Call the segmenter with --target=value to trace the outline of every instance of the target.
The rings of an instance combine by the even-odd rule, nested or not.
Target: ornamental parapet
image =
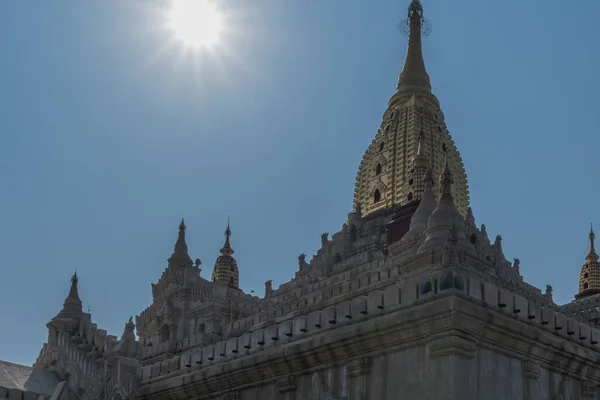
[[[252,329],[245,333],[189,352],[185,352],[176,357],[144,367],[142,373],[142,386],[154,383],[175,376],[209,368],[219,364],[254,355],[282,345],[299,341],[305,342],[307,338],[342,327],[357,324],[432,301],[450,295],[471,299],[471,301],[538,329],[594,351],[600,353],[600,331],[589,325],[543,305],[488,282],[481,281],[479,277],[469,276],[465,271],[443,271],[430,278],[407,280],[399,283],[392,279],[388,278],[386,287],[361,294],[354,290],[347,292],[356,294],[350,298],[342,299],[336,304],[324,304],[322,308],[260,328]]]
[[[365,294],[373,290],[380,289],[397,281],[399,273],[398,267],[378,269],[372,269],[367,265],[352,271],[347,271],[342,274],[333,276],[327,279],[296,289],[291,292],[287,302],[279,302],[265,308],[259,313],[232,322],[227,330],[231,336],[236,336],[246,331],[260,328],[265,326],[275,319],[281,319],[303,310],[309,311],[338,303],[346,299]]]

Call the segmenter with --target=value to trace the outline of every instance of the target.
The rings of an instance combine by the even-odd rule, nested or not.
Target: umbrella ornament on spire
[[[416,28],[416,32],[412,33],[420,32],[421,36],[428,36],[431,32],[431,24],[424,17],[423,7],[420,0],[412,0],[408,8],[408,18],[402,21],[398,26],[399,30],[405,34],[410,35],[412,27]]]

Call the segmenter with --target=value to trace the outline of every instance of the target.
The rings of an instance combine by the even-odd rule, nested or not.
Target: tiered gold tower
[[[460,155],[449,133],[437,98],[432,94],[429,76],[426,70],[422,54],[421,41],[423,22],[423,10],[419,0],[413,0],[408,12],[409,38],[408,48],[404,66],[399,78],[396,92],[390,100],[380,128],[362,159],[357,175],[354,199],[354,210],[360,202],[363,215],[391,206],[406,204],[421,198],[424,186],[421,181],[424,177],[415,166],[415,159],[420,142],[422,155],[431,166],[434,178],[440,176],[446,156],[454,179],[452,193],[456,206],[462,215],[466,216],[469,205],[469,194],[465,169]]]

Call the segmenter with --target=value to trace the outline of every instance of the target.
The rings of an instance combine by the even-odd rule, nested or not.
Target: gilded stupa
[[[239,289],[239,272],[236,260],[233,256],[234,251],[231,247],[230,243],[231,231],[229,221],[225,233],[226,239],[224,245],[220,250],[221,254],[217,259],[213,270],[212,279],[213,282],[219,282],[224,283],[235,289]]]
[[[578,295],[574,296],[578,299],[600,293],[600,268],[599,257],[595,250],[595,234],[592,227],[589,234],[590,249],[585,259],[587,259],[581,270]]]
[[[354,199],[354,211],[360,205],[361,212],[365,216],[375,211],[398,205],[408,204],[421,199],[425,187],[423,183],[424,175],[415,168],[418,146],[432,169],[432,176],[440,177],[446,157],[454,180],[452,187],[452,195],[457,208],[462,215],[466,217],[469,204],[469,192],[466,173],[461,157],[446,126],[444,116],[438,100],[431,90],[430,78],[426,70],[422,52],[423,9],[419,1],[412,1],[408,12],[409,38],[406,59],[398,81],[396,92],[390,99],[380,128],[371,144],[366,151],[360,164],[356,180]]]

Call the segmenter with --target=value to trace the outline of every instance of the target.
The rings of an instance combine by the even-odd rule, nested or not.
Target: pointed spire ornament
[[[78,292],[78,278],[77,273],[75,270],[74,274],[71,279],[71,285],[68,297],[65,300],[65,306],[67,306],[67,304],[72,305],[76,305],[80,310],[82,306],[82,305]]]
[[[177,240],[174,247],[174,251],[172,255],[169,259],[169,263],[176,265],[192,265],[193,263],[188,253],[188,247],[186,243],[185,233],[186,231],[186,226],[183,217],[179,226],[179,231]]]
[[[476,225],[474,216],[471,207],[468,207],[467,211],[466,222],[468,227],[471,228],[476,228]]]
[[[400,240],[397,245],[392,244],[389,250],[393,253],[400,254],[415,246],[422,237],[427,228],[428,221],[430,216],[437,206],[433,185],[433,178],[431,168],[428,168],[424,178],[424,191],[420,202],[415,212],[411,218],[409,230]]]
[[[514,258],[513,267],[515,270],[518,276],[522,276],[520,274],[520,260],[518,258]]]
[[[495,253],[494,263],[498,266],[502,263],[507,261],[504,255],[502,245],[502,237],[499,235],[497,235],[494,243]]]
[[[422,32],[424,21],[423,12],[423,8],[419,0],[413,0],[409,6],[407,23],[409,27],[409,38],[407,52],[403,68],[398,80],[397,93],[406,92],[431,92],[430,78],[426,70],[422,52]]]
[[[184,221],[183,217],[179,226],[179,231],[178,238],[175,245],[175,250],[184,250],[187,252],[188,248],[185,240],[185,236],[186,226],[184,222]]]
[[[467,248],[474,247],[467,240],[465,221],[463,217],[455,206],[451,192],[453,181],[452,173],[448,165],[448,160],[446,156],[442,173],[440,179],[440,187],[441,193],[439,203],[428,219],[426,234],[426,238],[422,245],[418,248],[418,253],[438,248],[445,243],[451,230],[455,230],[458,234],[459,243]]]
[[[490,244],[489,236],[487,232],[487,229],[485,224],[482,224],[480,229],[481,231],[481,236],[483,240],[483,245],[489,246]]]
[[[225,232],[225,236],[226,238],[225,243],[222,249],[220,250],[221,254],[226,255],[231,255],[235,252],[234,251],[231,247],[230,242],[231,233],[230,224],[230,219],[228,216],[228,220],[227,227]]]
[[[589,261],[598,261],[599,257],[595,251],[595,235],[592,224],[590,224],[590,234],[589,232],[590,249],[588,255],[586,256],[586,260]]]
[[[453,204],[452,194],[451,190],[453,182],[453,178],[452,173],[448,165],[448,159],[447,154],[444,161],[444,165],[441,177],[441,190],[440,203],[444,202],[445,203]]]
[[[552,285],[548,284],[546,287],[545,295],[548,299],[552,301],[553,299],[553,289]]]
[[[131,316],[125,326],[123,333],[120,340],[119,340],[114,348],[109,351],[112,355],[125,357],[130,358],[138,358],[143,355],[143,351],[140,343],[136,339],[134,331],[135,329],[135,325],[133,321]]]
[[[64,302],[61,310],[50,322],[53,326],[75,332],[78,328],[80,319],[83,313],[82,302],[78,293],[78,279],[76,271],[71,279],[71,285],[69,293]]]

